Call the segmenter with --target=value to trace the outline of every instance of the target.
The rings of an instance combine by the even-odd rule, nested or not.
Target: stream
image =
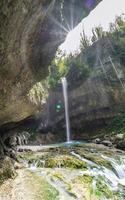
[[[43,151],[38,151],[34,152],[31,159],[25,159],[25,165],[28,169],[42,177],[47,180],[48,183],[58,190],[59,195],[56,199],[63,200],[74,200],[72,199],[83,200],[85,199],[90,200],[104,200],[108,199],[113,200],[125,200],[125,156],[123,152],[117,152],[117,150],[109,149],[107,146],[106,148],[100,145],[99,144],[97,148],[94,144],[87,144],[75,143],[75,145],[56,145],[44,148],[43,147]],[[86,167],[84,167],[81,165],[83,162]]]

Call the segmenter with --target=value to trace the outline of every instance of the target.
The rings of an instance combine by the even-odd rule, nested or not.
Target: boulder
[[[117,145],[116,143],[116,146],[118,149],[125,150],[125,141],[121,142],[120,141]]]
[[[119,134],[115,135],[115,140],[123,140],[124,138],[124,134]]]
[[[97,138],[93,140],[94,143],[99,144],[101,143],[101,140],[98,138]]]
[[[112,142],[111,142],[107,140],[104,140],[100,143],[106,146],[111,147],[113,145]]]

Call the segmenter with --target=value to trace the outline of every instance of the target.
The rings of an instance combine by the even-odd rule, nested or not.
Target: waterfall
[[[68,93],[67,88],[68,84],[67,86],[67,81],[65,77],[64,77],[60,80],[62,81],[63,93],[64,98],[65,112],[66,126],[66,141],[69,142],[70,142],[70,123],[69,116],[68,101]]]

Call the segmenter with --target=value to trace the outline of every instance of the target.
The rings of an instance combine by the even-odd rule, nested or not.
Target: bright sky
[[[125,0],[104,0],[92,11],[91,12],[88,17],[84,18],[80,24],[68,34],[66,39],[64,43],[60,46],[60,49],[64,51],[68,54],[70,53],[74,53],[78,51],[80,42],[80,31],[81,33],[83,29],[83,27],[85,32],[88,37],[91,37],[92,33],[92,28],[97,26],[101,24],[104,30],[108,30],[109,26],[109,23],[114,21],[116,15],[120,15],[124,13],[125,13]]]

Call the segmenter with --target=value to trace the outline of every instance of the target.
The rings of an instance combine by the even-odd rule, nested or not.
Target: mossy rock
[[[59,155],[61,156],[57,156],[46,159],[45,163],[45,167],[52,168],[58,167],[67,168],[83,169],[86,169],[87,167],[86,163],[85,162],[78,159],[72,156],[66,155]]]
[[[103,195],[104,196],[108,199],[111,199],[113,196],[113,191],[110,190],[107,183],[105,182],[104,177],[100,176],[99,175],[96,183],[96,192],[95,190],[96,196],[98,196],[100,199]]]
[[[32,198],[29,199],[38,200],[57,200],[59,195],[59,191],[57,189],[47,182],[45,178],[33,172],[27,170],[26,169],[23,173],[25,177],[24,184],[25,182],[26,187],[30,189],[31,193],[33,194]]]
[[[34,157],[35,155],[32,151],[29,151],[25,152],[17,153],[20,154],[18,155],[22,157],[21,158],[28,160],[30,158]]]
[[[80,150],[77,150],[76,153],[77,153],[83,157],[87,159],[100,166],[107,167],[105,168],[113,169],[110,161],[104,159],[99,155],[92,153],[87,152],[89,151],[85,152],[84,150],[84,152]]]
[[[26,162],[30,167],[33,163],[36,167],[43,167],[44,163],[43,158],[42,160],[42,155],[40,155],[37,153],[31,152],[33,151],[29,151],[27,152],[23,152],[19,153],[19,157],[20,157],[22,162],[22,160],[26,161]]]
[[[79,195],[80,192],[80,196],[79,199],[86,199],[86,200],[90,199],[94,200],[96,199],[94,194],[92,192],[92,188],[93,176],[92,176],[85,174],[83,175],[79,175],[75,177],[71,180],[72,191],[77,195],[75,196]],[[77,187],[78,189],[78,190],[76,189]]]
[[[76,182],[78,183],[85,184],[91,184],[93,179],[93,177],[86,174],[83,174],[85,175],[75,177],[72,181],[73,183],[77,183]]]
[[[64,181],[64,178],[61,172],[57,171],[52,174],[52,175],[62,181]]]

